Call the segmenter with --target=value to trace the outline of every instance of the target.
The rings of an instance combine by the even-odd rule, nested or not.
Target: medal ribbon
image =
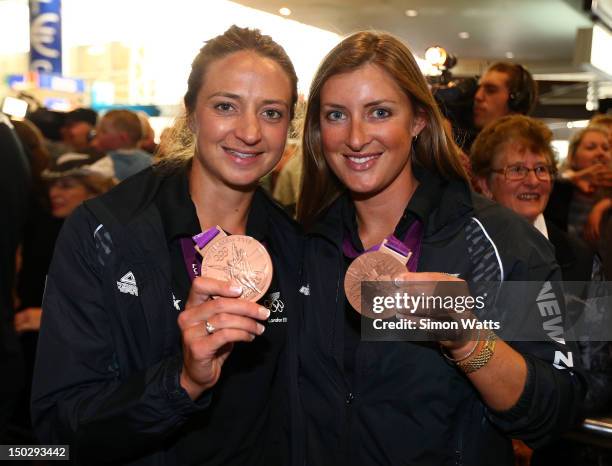
[[[198,260],[198,255],[199,255],[193,246],[193,241],[190,237],[185,237],[180,239],[181,247],[185,264],[186,267],[191,280],[192,281],[201,274],[201,260],[202,259]]]
[[[346,257],[354,259],[362,254],[379,250],[383,244],[390,249],[408,258],[406,265],[407,269],[412,272],[416,272],[420,256],[422,243],[423,231],[423,223],[416,218],[401,241],[393,235],[389,235],[384,242],[373,246],[367,250],[362,252],[358,251],[350,240],[350,235],[345,234],[343,241],[343,252]]]
[[[203,250],[209,243],[221,233],[224,237],[226,235],[220,228],[215,226],[190,238],[181,238],[180,241],[182,252],[186,267],[191,280],[192,281],[197,277],[201,275],[201,259],[199,252]]]

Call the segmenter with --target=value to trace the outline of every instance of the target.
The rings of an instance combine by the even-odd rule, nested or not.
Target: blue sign
[[[38,73],[38,87],[42,89],[47,89],[64,92],[73,93],[83,93],[85,90],[85,83],[83,79],[78,79],[65,77],[44,73]]]
[[[17,86],[21,85],[26,82],[26,76],[24,75],[12,74],[13,75],[8,75],[6,79],[7,85],[12,89],[16,89]]]
[[[62,74],[62,69],[61,24],[61,0],[30,0],[30,70]]]

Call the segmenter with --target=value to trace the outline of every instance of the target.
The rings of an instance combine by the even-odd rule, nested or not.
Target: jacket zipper
[[[343,378],[345,382],[345,421],[344,444],[344,461],[347,465],[351,463],[352,441],[351,443],[352,431],[353,404],[354,398],[353,389],[345,378],[343,368]],[[344,267],[343,256],[340,254],[340,264],[337,278],[336,289],[336,296],[335,300],[336,312],[340,312],[344,319],[345,310],[342,302],[340,299],[341,281],[342,271]],[[341,325],[336,331],[344,332],[344,325]]]

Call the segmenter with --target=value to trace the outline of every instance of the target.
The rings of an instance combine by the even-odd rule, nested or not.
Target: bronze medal
[[[203,249],[203,255],[201,275],[212,278],[231,282],[240,285],[243,289],[242,298],[255,302],[264,296],[272,280],[273,268],[271,259],[264,246],[252,237],[241,235],[233,235],[216,239]]]
[[[391,317],[396,314],[394,310],[386,311],[380,314],[375,314],[366,310],[363,313],[361,307],[362,291],[361,282],[392,282],[397,275],[406,271],[406,266],[396,258],[389,254],[379,250],[380,251],[369,252],[361,255],[352,262],[345,275],[344,288],[347,299],[353,308],[360,313],[367,317],[384,319]]]

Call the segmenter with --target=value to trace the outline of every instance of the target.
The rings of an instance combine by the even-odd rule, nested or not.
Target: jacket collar
[[[395,229],[395,234],[402,236],[416,218],[424,223],[424,240],[430,240],[456,233],[459,222],[473,211],[470,188],[468,184],[459,180],[445,180],[435,173],[429,171],[422,167],[413,164],[413,171],[420,184],[407,205],[402,216]],[[336,244],[342,244],[345,228],[352,232],[356,232],[356,224],[354,206],[346,190],[322,215],[309,234],[322,236]]]
[[[164,206],[179,209],[170,216],[175,220],[164,220],[168,215],[161,215],[164,228],[168,240],[183,233],[189,234],[193,228],[194,218],[197,223],[194,205],[190,200],[187,173],[191,162],[174,167],[152,167],[121,183],[115,188],[99,198],[120,224],[127,228],[137,222],[139,217],[152,203],[158,205],[159,196],[164,198],[161,206],[162,213],[165,212]],[[270,234],[271,225],[277,222],[288,223],[298,231],[297,223],[290,218],[285,211],[260,188],[256,188],[247,220],[247,234],[260,241],[264,241]]]

